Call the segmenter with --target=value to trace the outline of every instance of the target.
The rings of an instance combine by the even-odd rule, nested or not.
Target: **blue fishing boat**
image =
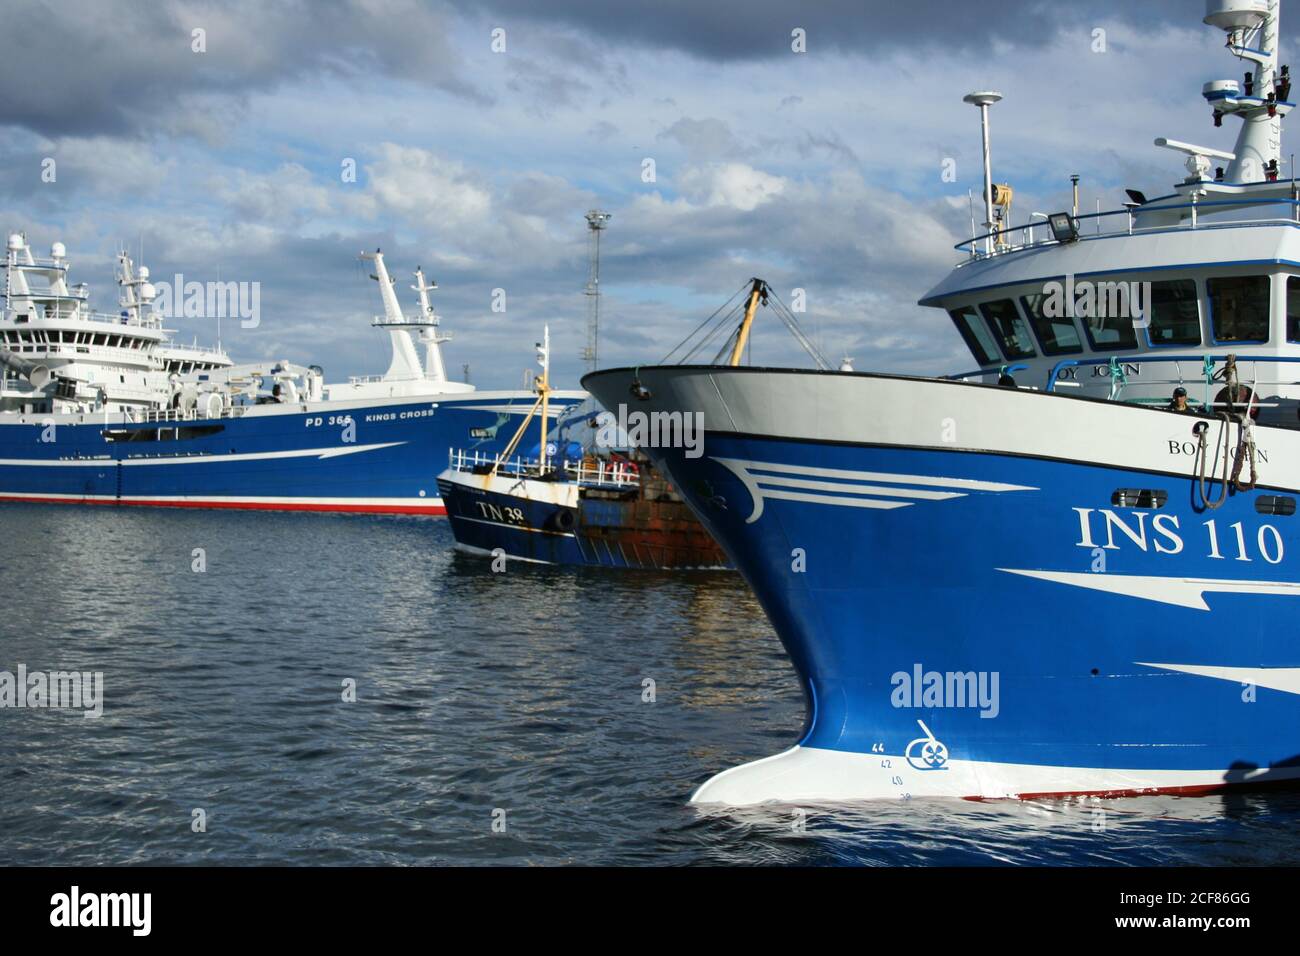
[[[436,286],[415,270],[418,314],[403,314],[380,251],[363,255],[374,267],[385,312],[371,324],[389,334],[393,357],[386,373],[327,384],[322,368],[279,361],[235,365],[223,349],[178,343],[164,326],[149,273],[124,253],[118,256],[119,313],[103,314],[90,309],[86,286],[69,284],[66,249],[56,242],[48,258],[37,258],[22,234],[8,237],[4,307],[0,320],[0,501],[386,513],[443,514],[435,478],[450,448],[469,446],[482,453],[501,449],[532,406],[529,391],[484,391],[447,378],[440,347],[446,341],[428,295]],[[583,392],[552,393],[549,409],[554,416],[587,397]],[[537,422],[524,435],[536,441]]]
[[[1242,121],[1231,151],[1162,138],[1155,143],[1185,156],[1187,176],[1153,200],[1131,189],[1122,208],[1092,216],[1072,209],[1013,226],[1010,186],[992,182],[986,116],[1001,95],[984,90],[967,97],[984,115],[986,231],[958,245],[965,260],[920,302],[944,310],[970,349],[977,369],[944,378],[800,369],[689,365],[613,369],[588,374],[583,383],[609,409],[625,403],[648,414],[703,416],[704,454],[668,447],[647,448],[748,579],[783,641],[806,695],[807,727],[792,749],[718,774],[695,793],[696,803],[739,804],[938,796],[978,798],[1202,792],[1300,782],[1300,655],[1292,631],[1300,599],[1300,384],[1300,185],[1279,175],[1281,120],[1291,110],[1289,69],[1278,64],[1280,2],[1210,1],[1205,22],[1227,34],[1229,52],[1253,66],[1243,81],[1217,79],[1202,89],[1213,121]]]

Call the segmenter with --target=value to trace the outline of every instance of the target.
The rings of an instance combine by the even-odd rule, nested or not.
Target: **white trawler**
[[[362,256],[374,263],[385,313],[372,324],[389,332],[393,353],[387,373],[327,385],[320,366],[296,366],[284,361],[234,365],[222,349],[179,344],[163,326],[148,273],[123,253],[117,260],[121,310],[111,315],[91,310],[86,285],[69,285],[66,248],[55,242],[48,258],[37,258],[22,234],[12,234],[7,241],[4,300],[0,328],[0,499],[44,502],[432,514],[445,513],[435,483],[450,448],[470,445],[489,453],[500,449],[531,409],[531,391],[482,391],[447,378],[441,354],[442,336],[428,294],[435,286],[415,271],[419,313],[403,315],[380,251]],[[584,392],[553,392],[553,415],[586,398]]]

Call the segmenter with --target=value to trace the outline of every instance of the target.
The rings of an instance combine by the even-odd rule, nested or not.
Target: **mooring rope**
[[[1217,499],[1210,501],[1206,491],[1206,467],[1208,459],[1208,423],[1199,423],[1194,429],[1198,438],[1197,459],[1195,465],[1201,498],[1206,509],[1215,510],[1222,506],[1228,495],[1230,485],[1238,491],[1249,491],[1255,489],[1258,478],[1257,453],[1253,432],[1253,420],[1251,416],[1251,407],[1255,400],[1254,390],[1250,389],[1242,412],[1237,412],[1237,403],[1242,397],[1237,373],[1236,356],[1230,353],[1226,358],[1223,376],[1225,387],[1222,393],[1226,398],[1226,409],[1218,413],[1222,438],[1223,470],[1221,491]],[[1229,460],[1234,457],[1231,440],[1231,426],[1234,422],[1239,426],[1234,462],[1229,475]],[[1243,483],[1240,476],[1247,458],[1250,464],[1250,478],[1248,483]]]
[[[1230,451],[1230,417],[1225,413],[1220,413],[1221,429],[1220,433],[1223,437],[1223,474],[1221,491],[1217,499],[1212,501],[1208,496],[1206,488],[1206,466],[1208,458],[1208,443],[1206,438],[1209,428],[1208,423],[1198,423],[1196,430],[1198,441],[1196,467],[1201,498],[1206,510],[1217,510],[1226,500],[1228,493],[1228,462]],[[1216,439],[1216,449],[1219,444]]]
[[[1256,447],[1253,435],[1253,423],[1247,410],[1239,425],[1239,435],[1236,458],[1232,475],[1233,484],[1238,491],[1247,491],[1255,489],[1258,477]],[[1243,468],[1244,460],[1248,455],[1250,464],[1250,480],[1248,484],[1243,484],[1240,480],[1240,474]]]

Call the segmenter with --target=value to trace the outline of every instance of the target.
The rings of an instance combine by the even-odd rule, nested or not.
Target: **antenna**
[[[1224,115],[1235,115],[1243,121],[1235,144],[1226,176],[1229,182],[1237,184],[1276,181],[1281,157],[1281,119],[1292,107],[1287,101],[1290,91],[1289,70],[1277,76],[1280,29],[1280,0],[1207,0],[1204,23],[1226,33],[1228,51],[1239,59],[1254,64],[1253,70],[1245,73],[1242,80],[1217,80],[1204,84],[1201,94],[1212,107],[1215,125],[1220,126]],[[1212,155],[1209,150],[1197,150],[1202,155]]]
[[[991,254],[993,250],[993,242],[992,233],[994,228],[992,179],[988,114],[990,106],[997,103],[1003,98],[1001,93],[994,91],[977,91],[963,97],[963,101],[976,106],[980,109],[983,147],[983,163],[985,210],[986,220],[984,224],[987,234],[985,242],[986,252]]]
[[[598,367],[598,345],[600,300],[599,275],[601,234],[607,225],[612,214],[596,209],[586,212],[585,218],[588,224],[589,268],[589,277],[584,293],[588,298],[587,343],[581,355],[591,371]]]

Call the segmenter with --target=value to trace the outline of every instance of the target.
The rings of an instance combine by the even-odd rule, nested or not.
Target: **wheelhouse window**
[[[1021,298],[1022,305],[1045,355],[1055,355],[1079,353],[1083,351],[1081,339],[1072,318],[1064,315],[1052,317],[1045,315],[1045,303],[1049,297],[1044,293],[1035,293]]]
[[[1286,333],[1288,342],[1300,342],[1300,276],[1288,276],[1286,286]]]
[[[1013,301],[1009,298],[981,304],[980,308],[986,319],[990,330],[1009,359],[1036,357],[1032,338],[1027,324],[1020,316]]]
[[[1155,282],[1150,283],[1150,302],[1144,303],[1150,323],[1148,331],[1151,346],[1199,346],[1202,340],[1198,298],[1195,281],[1190,279]]]
[[[1000,360],[996,345],[991,335],[972,306],[966,306],[959,309],[950,310],[949,315],[978,363],[981,367],[991,365],[999,364]]]
[[[1214,339],[1219,343],[1252,342],[1267,342],[1269,338],[1270,282],[1268,275],[1215,278],[1207,279],[1206,286]]]
[[[1120,289],[1121,285],[1127,288],[1127,283],[1090,282],[1076,291],[1075,314],[1080,318],[1092,348],[1099,352],[1109,352],[1136,349],[1138,345],[1131,312]]]

